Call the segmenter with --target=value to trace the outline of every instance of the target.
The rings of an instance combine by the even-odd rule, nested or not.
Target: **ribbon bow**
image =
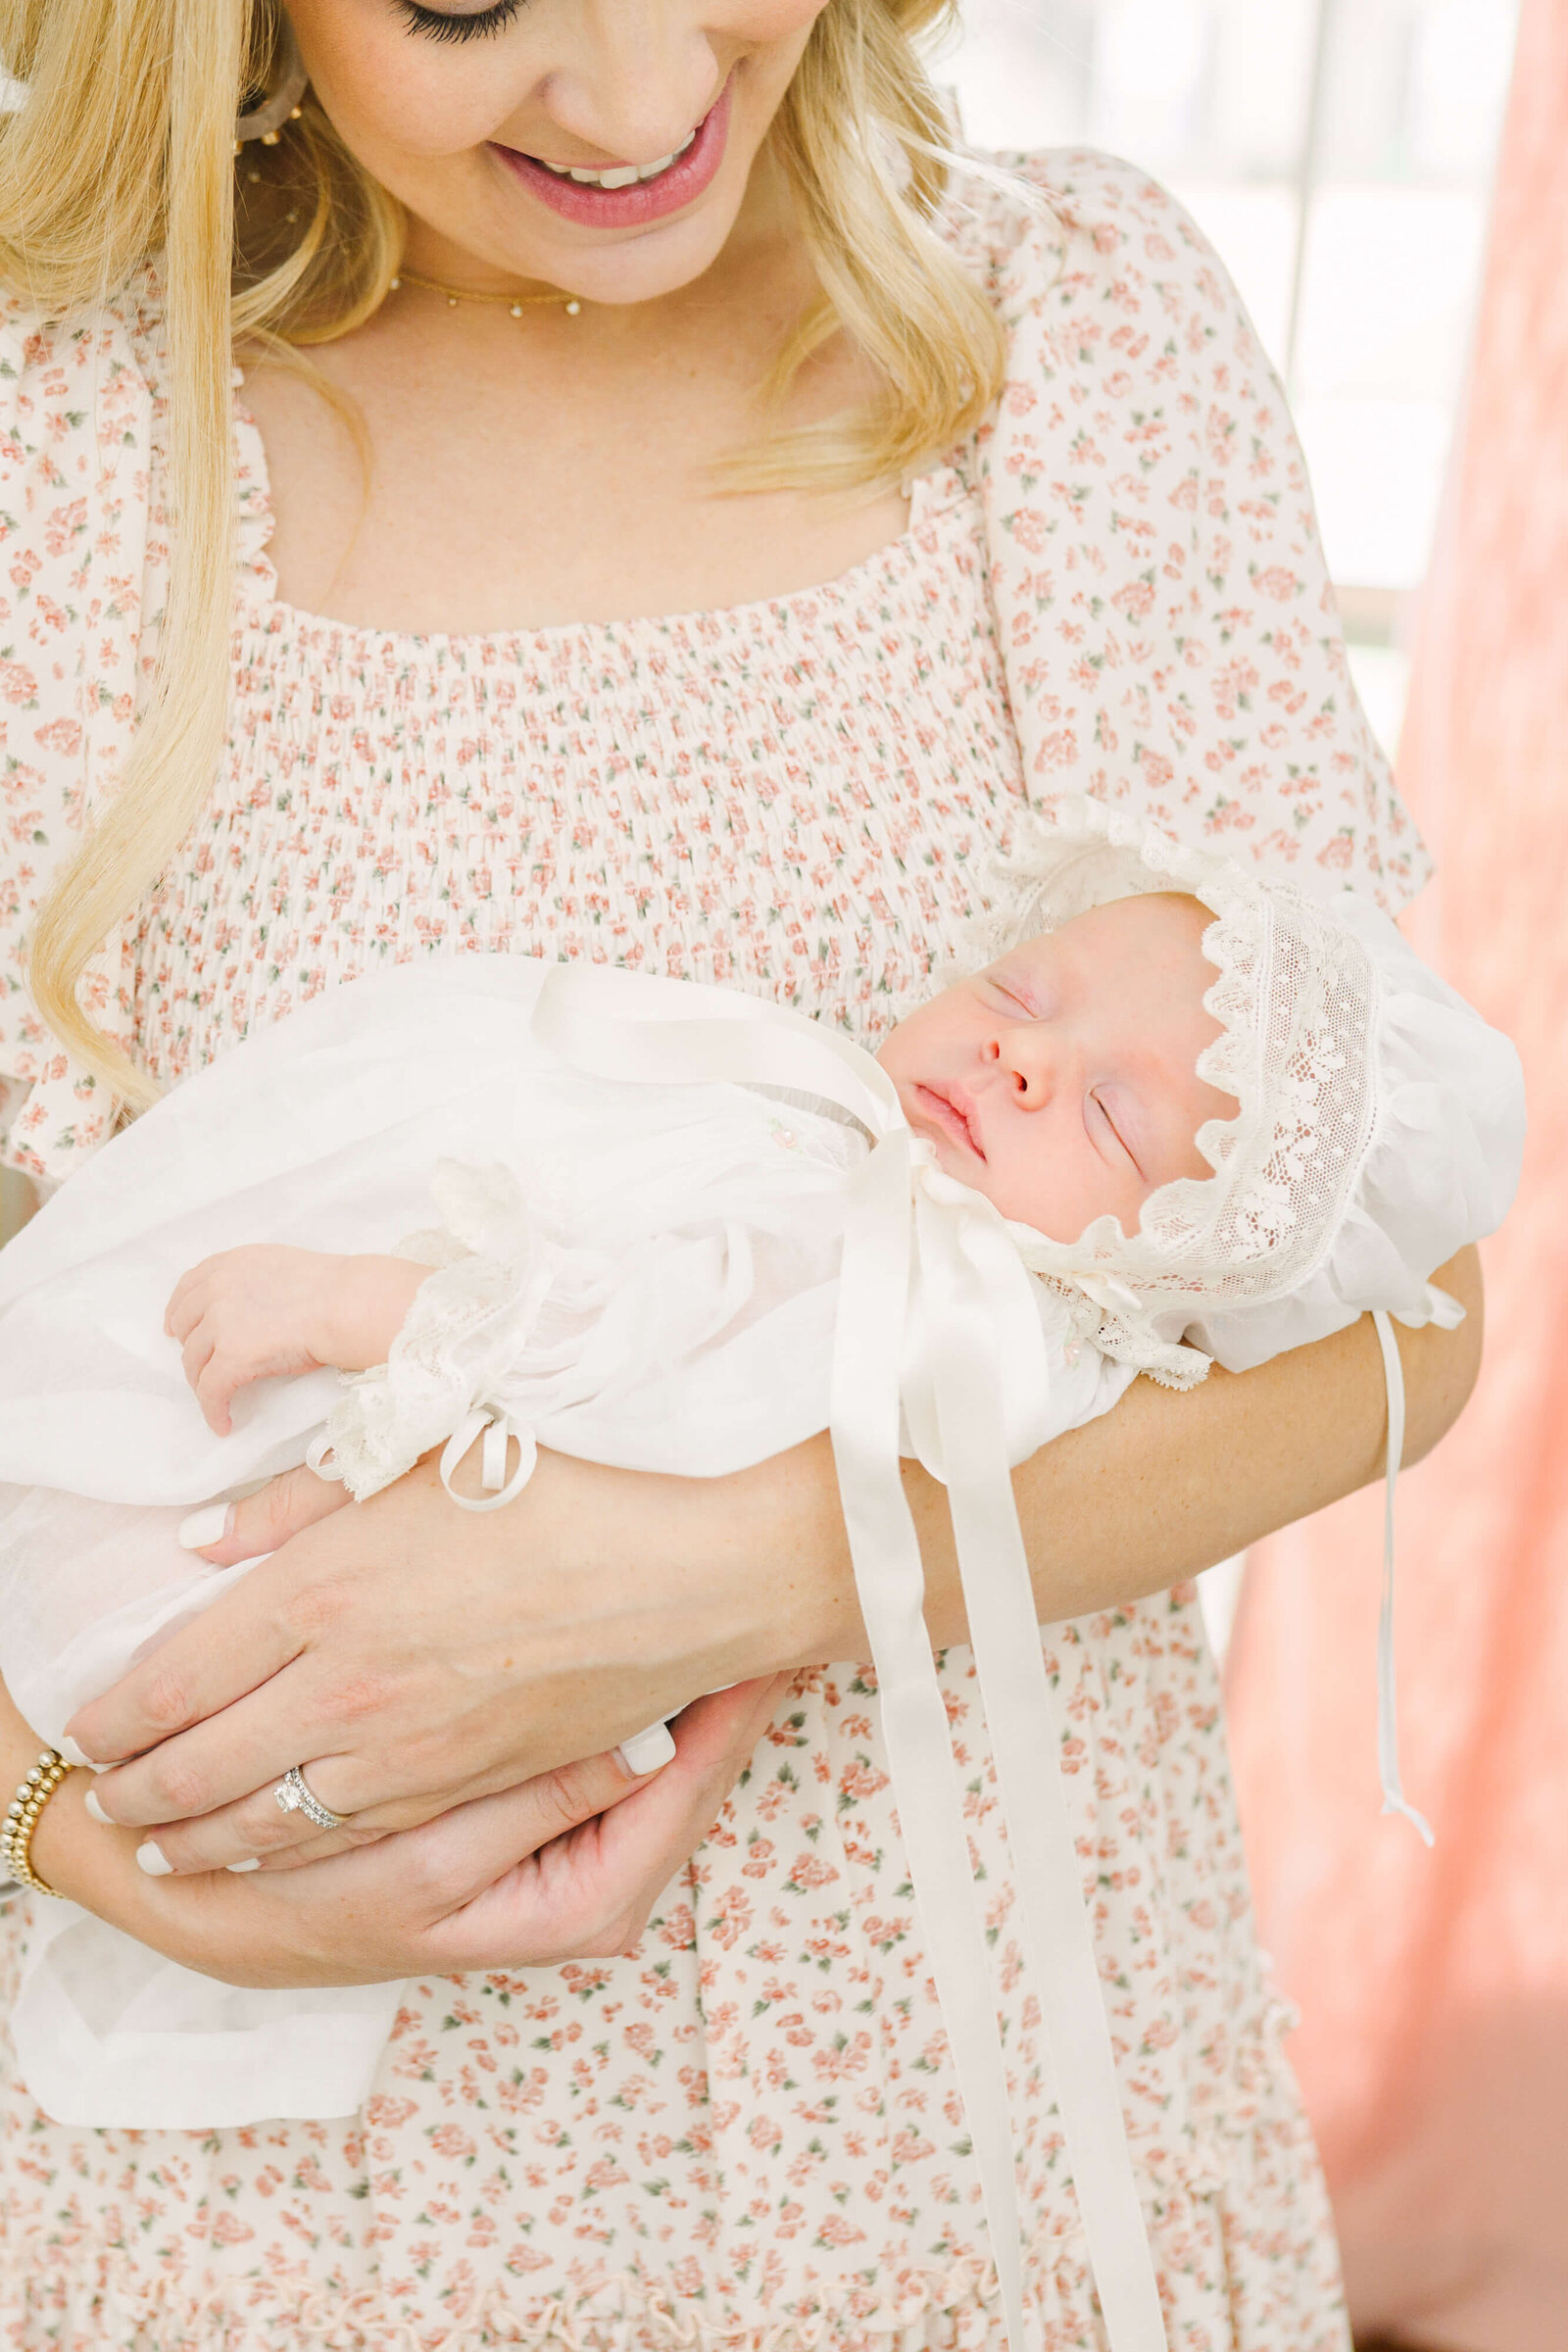
[[[1068,1727],[1046,1671],[1027,1558],[1013,1499],[998,1370],[999,1330],[1018,1335],[1020,1304],[1041,1346],[1026,1271],[999,1214],[968,1189],[916,1181],[919,1155],[890,1078],[843,1035],[767,1002],[601,966],[560,965],[548,976],[533,1017],[534,1034],[575,1067],[617,1081],[760,1084],[808,1092],[848,1111],[869,1132],[873,1148],[851,1176],[831,1386],[830,1432],[857,1584],[877,1675],[882,1720],[914,1893],[974,2148],[1008,2339],[1023,2352],[1023,2278],[1011,2122],[982,1910],[976,1892],[947,1712],[923,1617],[924,1569],[900,1469],[901,1411],[940,1446],[920,1448],[944,1466],[969,1625],[1018,1888],[1023,1939],[1039,1990],[1060,2122],[1111,2352],[1166,2352],[1157,2287],[1125,2129],[1096,1954],[1059,1761]]]

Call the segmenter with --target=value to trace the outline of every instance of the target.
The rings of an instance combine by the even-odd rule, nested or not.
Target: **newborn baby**
[[[833,1427],[852,1247],[888,1242],[893,1284],[871,1340],[892,1355],[906,1452],[958,1489],[966,1464],[944,1461],[943,1377],[956,1283],[981,1307],[993,1424],[967,1433],[1014,1462],[1114,1404],[1138,1372],[1187,1386],[1218,1359],[1237,1370],[1376,1310],[1414,1323],[1457,1316],[1428,1277],[1500,1218],[1515,1182],[1522,1121],[1513,1051],[1423,967],[1378,910],[1346,897],[1322,905],[1083,803],[1021,834],[999,875],[975,967],[907,1015],[872,1061],[826,1027],[733,993],[508,956],[431,960],[330,992],[189,1080],[87,1165],[0,1256],[0,1669],[27,1720],[58,1744],[74,1710],[254,1563],[215,1572],[204,1562],[238,1493],[306,1459],[364,1498],[438,1446],[449,1491],[465,1508],[504,1507],[526,1482],[539,1445],[627,1468],[720,1476]],[[354,2111],[397,2012],[396,1986],[280,1993],[213,1986],[64,1904],[36,1905],[25,1980],[11,2022],[24,2079],[49,2112],[72,2124],[185,2128]],[[311,1803],[331,1806],[331,1771],[304,1761]],[[661,1726],[632,1750],[644,1770],[668,1746]],[[1034,1623],[1014,1522],[1007,1559]],[[888,1737],[906,1843],[915,1829]],[[921,1912],[933,1951],[948,1905]]]
[[[1197,1074],[1201,1054],[1221,1033],[1203,1002],[1214,975],[1201,951],[1210,913],[1191,895],[1152,892],[1092,908],[941,992],[896,1027],[877,1057],[894,1081],[908,1127],[931,1144],[935,1164],[990,1200],[1006,1219],[1066,1244],[1105,1215],[1134,1232],[1148,1196],[1178,1178],[1209,1174],[1196,1142],[1204,1121],[1233,1119],[1240,1105]],[[357,1373],[386,1361],[430,1269],[402,1255],[330,1254],[280,1245],[243,1245],[205,1260],[180,1279],[168,1307],[165,1330],[181,1345],[183,1368],[213,1431],[229,1435],[233,1396],[250,1382],[329,1367]],[[357,1495],[375,1488],[355,1478]]]

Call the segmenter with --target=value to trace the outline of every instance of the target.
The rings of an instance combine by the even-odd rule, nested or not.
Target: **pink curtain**
[[[1561,2352],[1568,2343],[1568,0],[1525,0],[1468,404],[1417,651],[1399,779],[1433,840],[1443,877],[1411,916],[1417,942],[1521,1048],[1530,1088],[1532,1130],[1523,1194],[1506,1230],[1487,1248],[1488,1340],[1481,1387],[1454,1436],[1400,1487],[1400,1690],[1405,1786],[1438,1830],[1430,1856],[1404,1824],[1377,1816],[1373,1671],[1380,1503],[1366,1494],[1266,1545],[1250,1571],[1229,1670],[1234,1750],[1265,1942],[1303,2019],[1291,2046],[1329,2169],[1357,2332],[1460,2352]]]

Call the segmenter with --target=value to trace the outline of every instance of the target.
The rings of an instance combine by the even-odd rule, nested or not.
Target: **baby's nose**
[[[1040,1032],[1037,1024],[1000,1032],[995,1040],[992,1056],[1020,1108],[1039,1108],[1049,1102],[1056,1086],[1056,1056],[1049,1039]]]

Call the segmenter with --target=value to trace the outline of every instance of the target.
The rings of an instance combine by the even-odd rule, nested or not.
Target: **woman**
[[[930,0],[551,0],[434,11],[409,0],[304,0],[247,30],[239,0],[24,0],[3,41],[30,95],[5,136],[9,814],[18,981],[7,1010],[17,1160],[58,1180],[132,1102],[322,985],[431,948],[598,956],[756,988],[876,1036],[958,934],[969,867],[1019,801],[1082,781],[1187,826],[1408,896],[1422,863],[1354,708],[1279,394],[1214,259],[1159,189],[1093,157],[950,173],[939,108],[909,45]],[[690,1488],[552,1460],[509,1512],[463,1523],[423,1472],[351,1514],[306,1477],[195,1533],[215,1564],[282,1548],[77,1722],[89,1756],[140,1760],[50,1800],[33,1850],[51,1884],[159,1948],[237,1983],[412,1979],[398,2033],[363,2115],[205,2134],[74,2132],[4,2083],[7,2319],[18,2346],[280,2346],[1001,2338],[972,2166],[902,1869],[868,1685],[859,1623],[825,1443],[738,1478]],[[1343,2346],[1332,2236],[1250,1934],[1214,1688],[1190,1586],[1172,1582],[1375,1473],[1383,1435],[1376,1345],[1359,1332],[1184,1399],[1147,1391],[1018,1475],[1044,1620],[1079,1733],[1080,1832],[1173,2344]],[[994,1917],[1031,2220],[1030,2307],[1041,2344],[1095,2345],[1098,2325],[1004,1901]],[[1474,1376],[1478,1319],[1407,1345],[1414,1453],[1448,1425]],[[607,1756],[628,1732],[737,1677],[751,1687],[691,1711],[666,1773],[630,1796]],[[1006,1884],[966,1651],[945,1665],[989,1876]],[[911,1470],[935,1642],[964,1636],[940,1494]],[[270,1787],[295,1764],[350,1829],[291,1845]],[[231,218],[246,387],[232,410],[227,346]],[[12,1715],[4,1756],[20,1774],[31,1743]],[[1468,1261],[1443,1279],[1478,1304]]]

